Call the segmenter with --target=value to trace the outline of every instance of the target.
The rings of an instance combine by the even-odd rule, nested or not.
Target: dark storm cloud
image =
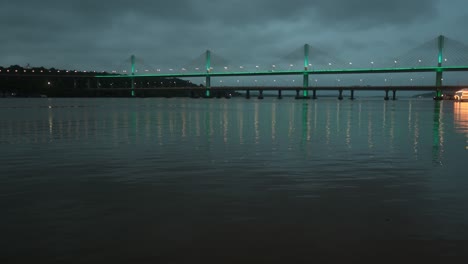
[[[305,43],[317,44],[321,48],[363,50],[368,45],[384,45],[387,38],[414,41],[427,37],[427,25],[439,19],[440,0],[396,0],[390,1],[368,0],[353,1],[345,0],[328,0],[324,1],[302,0],[291,1],[273,0],[222,1],[218,0],[176,0],[168,1],[142,0],[138,1],[118,0],[108,1],[86,0],[79,1],[57,0],[28,0],[3,2],[0,11],[0,29],[4,37],[0,44],[0,64],[33,62],[37,64],[57,64],[66,65],[72,62],[76,65],[107,65],[119,58],[125,58],[134,52],[160,64],[194,58],[207,49],[213,49],[231,58],[249,58],[285,54]],[[425,29],[424,34],[411,36],[400,32],[418,28]],[[463,1],[453,0],[454,7],[463,5]]]
[[[368,27],[372,27],[384,25],[395,25],[412,23],[419,20],[430,20],[437,16],[437,8],[438,0],[391,0],[393,1],[377,0],[345,1],[338,0],[330,0],[326,1],[317,1],[314,7],[320,17],[324,21],[338,23],[349,23],[352,27],[353,24],[360,25],[365,22]]]

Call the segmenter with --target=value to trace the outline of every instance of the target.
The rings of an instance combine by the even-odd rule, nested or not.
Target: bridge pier
[[[207,88],[206,90],[205,88],[205,92],[203,98],[213,98],[213,94],[210,89],[211,88]]]
[[[352,88],[350,92],[351,92],[351,95],[350,100],[354,100],[355,99],[354,95],[354,91]]]
[[[385,95],[384,100],[388,101],[389,99],[389,90],[387,90],[389,89],[385,90]]]
[[[308,92],[307,90],[303,90],[307,92],[303,92],[303,95],[300,95],[300,90],[296,90],[296,95],[295,99],[310,99],[310,97],[308,96]]]
[[[264,99],[263,94],[263,90],[259,90],[258,100],[259,99]]]
[[[317,99],[316,90],[317,89],[313,89],[313,92],[312,99],[316,100]]]
[[[396,90],[391,91],[393,92],[392,100],[395,101],[396,99]]]
[[[250,90],[246,90],[246,99],[250,99]]]
[[[278,90],[278,99],[282,99],[282,90]]]
[[[339,93],[338,100],[343,100],[343,89],[339,89]]]

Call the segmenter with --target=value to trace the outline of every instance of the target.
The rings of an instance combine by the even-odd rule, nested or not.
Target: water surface
[[[410,100],[384,101],[380,99],[299,101],[291,99],[171,99],[139,98],[117,99],[10,99],[0,99],[0,218],[2,263],[27,263],[43,261],[50,263],[132,263],[265,262],[358,261],[368,258],[381,262],[406,259],[410,256],[423,260],[439,260],[443,262],[467,257],[468,219],[468,180],[466,170],[468,158],[468,104],[449,101]]]

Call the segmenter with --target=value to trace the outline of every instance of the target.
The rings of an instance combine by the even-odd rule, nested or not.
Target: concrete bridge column
[[[264,99],[263,94],[263,90],[259,90],[258,100],[259,99]]]
[[[393,92],[392,100],[395,101],[396,99],[396,90],[391,91]]]
[[[316,93],[316,89],[313,89],[313,94],[312,99],[315,99],[313,100],[317,99]]]
[[[282,90],[278,90],[278,99],[282,99]]]
[[[300,90],[297,89],[296,92],[296,97],[294,98],[298,99],[301,99],[300,94]]]
[[[250,99],[250,90],[246,90],[246,99]]]
[[[339,89],[339,97],[338,98],[339,100],[343,100],[343,89]]]
[[[354,94],[354,89],[351,89],[350,93],[351,91],[351,95],[350,100],[354,100],[355,99]]]
[[[389,96],[388,93],[389,95],[389,90],[387,90],[389,89],[385,90],[385,95],[384,100],[388,101],[389,100]]]

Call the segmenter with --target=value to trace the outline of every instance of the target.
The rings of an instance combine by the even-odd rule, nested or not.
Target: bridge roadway
[[[292,91],[303,90],[314,91],[312,90],[321,91],[331,91],[335,90],[337,91],[341,90],[348,91],[354,90],[355,91],[387,91],[385,90],[394,91],[436,91],[436,86],[310,86],[306,88],[302,86],[217,86],[209,88],[210,91],[272,91]],[[133,88],[113,87],[108,87],[90,88],[96,90],[150,90],[173,91],[179,91],[183,90],[188,91],[204,91],[208,88],[201,86],[191,86],[187,87],[137,87]],[[463,88],[468,88],[464,86],[443,86],[439,88],[445,91],[454,92]]]
[[[275,70],[265,71],[229,72],[208,72],[174,73],[143,74],[136,74],[132,75],[126,74],[116,74],[96,75],[97,78],[131,78],[154,77],[176,78],[195,77],[218,77],[241,76],[259,76],[276,75],[280,76],[289,75],[316,75],[349,74],[367,74],[371,73],[375,74],[382,73],[400,73],[423,72],[447,72],[468,71],[468,66],[444,66],[439,67],[415,67],[381,68],[342,69],[311,70],[300,70],[278,71]]]

